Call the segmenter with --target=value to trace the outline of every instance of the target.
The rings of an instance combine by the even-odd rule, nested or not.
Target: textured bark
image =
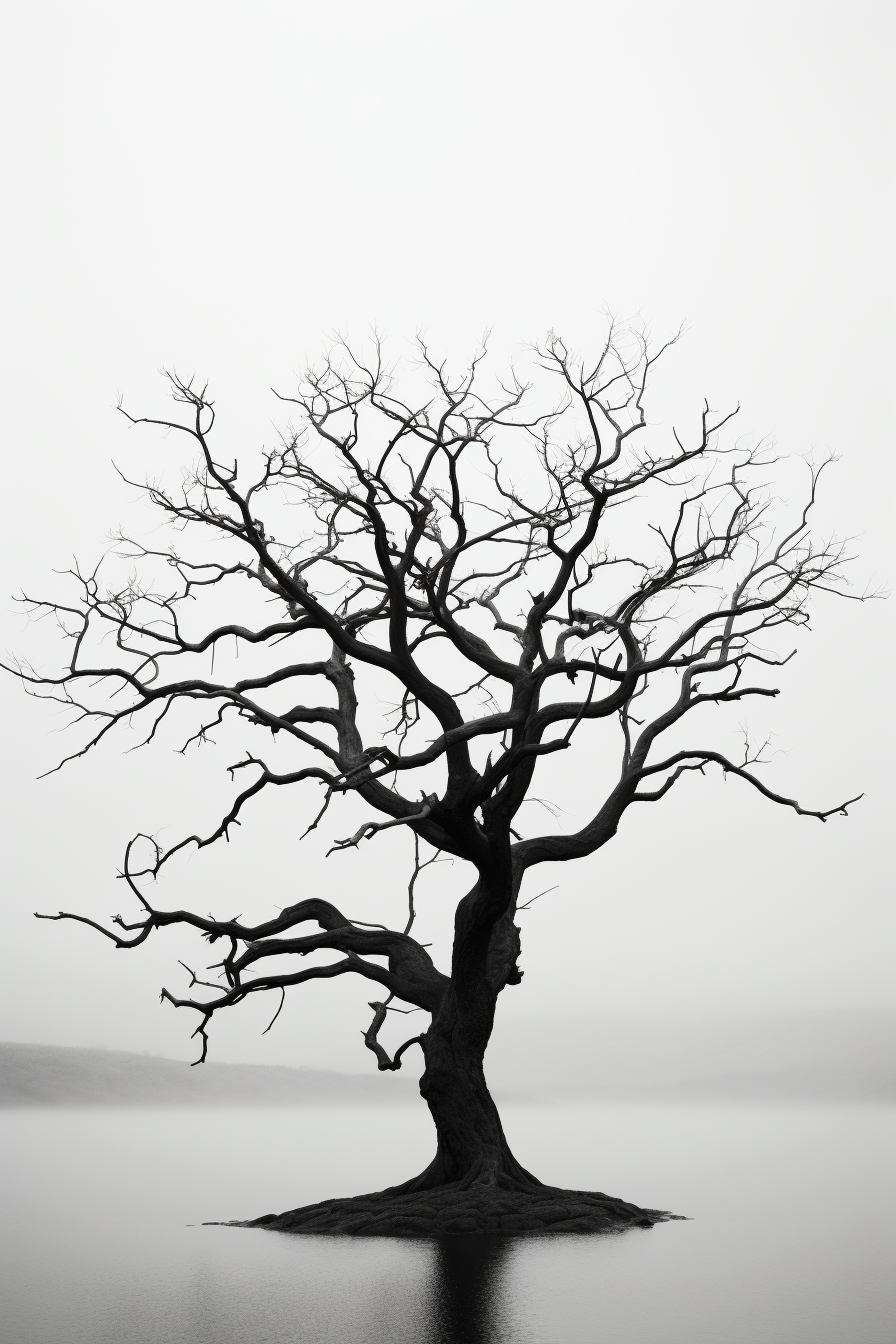
[[[422,1039],[425,1067],[419,1089],[429,1108],[437,1133],[437,1151],[434,1161],[411,1188],[426,1189],[448,1184],[478,1182],[505,1188],[539,1186],[539,1182],[516,1161],[506,1141],[498,1111],[488,1089],[484,1073],[484,1055],[492,1033],[498,993],[513,976],[519,943],[510,915],[514,895],[509,863],[504,874],[489,887],[481,880],[460,903],[456,917],[451,979],[430,1027]]]
[[[507,1189],[538,1187],[541,1183],[517,1162],[508,1145],[497,1108],[488,1090],[483,1067],[484,1050],[459,1021],[455,994],[450,987],[438,1017],[422,1040],[426,1066],[420,1082],[420,1090],[430,1110],[437,1133],[437,1152],[433,1162],[410,1188],[423,1190],[454,1183],[469,1185],[475,1182]]]

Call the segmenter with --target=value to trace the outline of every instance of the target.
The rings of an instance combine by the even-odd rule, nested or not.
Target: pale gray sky
[[[53,590],[52,570],[97,556],[112,525],[144,518],[110,467],[112,457],[140,476],[169,445],[131,433],[113,410],[119,391],[135,409],[162,408],[161,365],[207,376],[218,404],[221,442],[244,446],[269,441],[280,418],[269,386],[285,389],[333,328],[364,333],[375,321],[400,350],[417,329],[460,356],[491,326],[496,350],[508,354],[552,326],[585,345],[606,307],[643,314],[659,334],[688,322],[661,418],[706,395],[718,406],[741,401],[743,426],[798,454],[831,449],[842,458],[823,505],[822,524],[860,536],[857,578],[892,576],[893,146],[887,88],[892,19],[884,4],[277,4],[20,5],[7,16],[0,86],[5,131],[3,245],[3,589]],[[611,848],[557,878],[562,888],[523,916],[525,983],[502,997],[506,1014],[673,1016],[892,1005],[891,804],[893,605],[824,604],[767,722],[778,732],[774,784],[819,806],[866,789],[850,820],[802,821],[715,779],[627,822]],[[123,842],[134,829],[194,829],[189,809],[226,785],[199,757],[186,764],[166,750],[126,757],[118,744],[40,784],[33,777],[65,750],[51,714],[8,686],[2,699],[7,961],[0,996],[4,1038],[186,1052],[190,1024],[156,999],[184,951],[175,939],[119,955],[79,928],[35,923],[33,909],[81,908],[102,916],[125,905],[115,874]],[[193,858],[181,869],[179,898],[285,903],[317,881],[348,886],[359,918],[389,907],[399,841],[322,863],[319,851],[297,852],[286,816],[253,816],[229,850]],[[216,1056],[301,1063],[366,1023],[368,987],[321,986],[294,997],[275,1032],[257,1041],[261,1007],[217,1026]],[[434,938],[442,937],[461,876],[443,868],[422,904]],[[26,651],[32,637],[4,598],[2,644]]]

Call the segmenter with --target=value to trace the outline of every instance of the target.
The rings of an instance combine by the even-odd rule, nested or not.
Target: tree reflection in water
[[[457,1235],[439,1238],[435,1243],[430,1290],[431,1326],[428,1344],[493,1344],[513,1338],[501,1327],[510,1324],[502,1319],[502,1289],[513,1246],[513,1239],[496,1236],[476,1235]]]

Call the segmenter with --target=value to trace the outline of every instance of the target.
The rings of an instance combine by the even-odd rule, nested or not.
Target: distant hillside
[[[624,1100],[766,1102],[831,1102],[896,1103],[896,1013],[854,1013],[775,1014],[713,1021],[627,1021],[623,1020],[499,1021],[486,1060],[486,1075],[499,1100],[547,1103]],[[171,1059],[111,1050],[0,1043],[0,1106],[268,1107],[275,1106],[380,1106],[416,1104],[419,1098],[414,1074],[366,1074],[264,1065],[210,1063],[198,1068]]]
[[[643,1099],[790,1102],[896,1103],[896,1013],[859,1011],[774,1014],[714,1020],[625,1021],[579,1019],[499,1022],[486,1061],[488,1078],[496,1089],[511,1088],[558,1100]]]
[[[211,1063],[192,1069],[187,1063],[154,1056],[108,1050],[24,1044],[0,1043],[0,1106],[269,1107],[273,1106],[398,1105],[418,1100],[417,1086],[412,1080],[382,1074],[358,1075],[279,1066]]]

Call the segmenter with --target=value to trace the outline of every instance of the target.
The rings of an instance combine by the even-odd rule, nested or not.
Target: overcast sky
[[[417,330],[460,357],[491,327],[501,355],[555,327],[581,346],[600,337],[603,310],[643,314],[659,336],[687,322],[663,416],[706,395],[716,407],[741,402],[742,425],[796,454],[833,450],[841,460],[822,507],[821,526],[859,536],[857,578],[892,583],[893,359],[891,16],[885,4],[355,4],[16,5],[6,16],[0,85],[5,133],[3,241],[3,589],[51,592],[73,553],[92,561],[117,522],[148,522],[109,465],[113,458],[139,477],[170,444],[130,433],[113,408],[120,392],[135,410],[162,410],[161,366],[207,377],[218,406],[221,441],[243,448],[270,440],[281,417],[269,387],[285,390],[332,329],[363,333],[376,322],[400,353]],[[774,785],[819,807],[865,790],[850,820],[801,820],[714,778],[637,817],[600,856],[554,877],[561,887],[523,916],[525,981],[501,1000],[508,1015],[678,1016],[894,1006],[890,903],[893,604],[824,603],[774,708]],[[190,808],[226,785],[204,765],[162,750],[125,757],[118,743],[38,784],[34,777],[66,750],[55,716],[8,684],[3,697],[6,953],[0,999],[3,1038],[188,1053],[190,1023],[156,999],[160,984],[178,985],[180,945],[159,937],[140,954],[117,953],[75,926],[37,924],[30,912],[64,906],[103,916],[125,906],[114,872],[132,831],[194,829]],[[350,891],[354,916],[376,920],[394,899],[399,841],[328,861],[296,849],[293,818],[284,812],[248,823],[228,851],[188,861],[177,899],[278,905],[321,890]],[[370,988],[325,985],[293,998],[275,1032],[258,1041],[263,1009],[219,1025],[216,1057],[319,1063],[337,1034],[359,1043]],[[460,879],[443,869],[422,902],[434,940],[443,937]],[[28,653],[32,635],[3,598],[3,645]]]

